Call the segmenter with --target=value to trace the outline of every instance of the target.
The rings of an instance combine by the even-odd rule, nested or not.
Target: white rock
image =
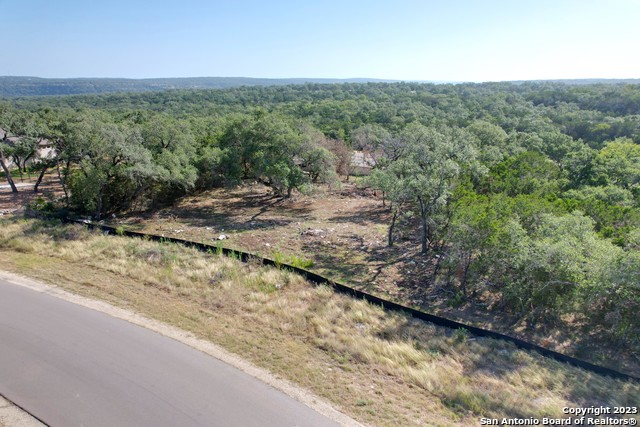
[[[324,232],[324,230],[320,229],[308,229],[302,232],[303,235],[307,235],[318,236],[323,234]]]

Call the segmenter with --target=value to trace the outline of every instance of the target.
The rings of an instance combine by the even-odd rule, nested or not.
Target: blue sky
[[[173,1],[0,0],[0,20],[2,24],[0,75],[26,75],[42,77],[164,77],[235,76],[276,78],[299,77],[347,78],[351,77],[443,81],[491,81],[564,78],[640,78],[640,56],[637,51],[640,40],[640,0],[452,0],[446,1],[418,0],[228,1],[181,0]]]

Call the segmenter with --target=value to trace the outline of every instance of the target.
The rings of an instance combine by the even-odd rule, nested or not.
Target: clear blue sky
[[[243,1],[167,0],[153,1],[131,0],[0,0],[0,75],[26,75],[44,77],[183,77],[206,76],[371,78],[448,81],[490,81],[563,78],[640,78],[640,0],[397,0],[393,1],[363,0],[253,0]]]

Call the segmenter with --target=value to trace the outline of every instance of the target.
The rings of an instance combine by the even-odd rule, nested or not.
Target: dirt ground
[[[411,269],[411,262],[417,256],[415,245],[403,241],[391,249],[386,246],[387,225],[390,218],[389,212],[370,191],[358,189],[354,184],[344,184],[340,190],[332,191],[325,189],[310,195],[297,195],[289,199],[274,197],[268,187],[260,185],[247,185],[232,189],[218,189],[193,197],[186,197],[174,206],[150,214],[130,215],[120,218],[118,222],[151,233],[217,244],[256,253],[272,258],[281,255],[285,257],[295,256],[314,261],[312,269],[338,281],[346,282],[366,290],[382,292],[390,296],[398,296],[415,304],[420,304],[419,295],[407,293],[405,286],[398,286],[401,279],[406,278]],[[227,238],[218,240],[223,235]]]
[[[19,193],[12,192],[4,177],[0,178],[0,214],[6,214],[18,211],[25,205],[39,197],[49,200],[63,196],[63,192],[57,177],[54,172],[49,172],[43,179],[39,187],[39,193],[33,191],[36,180],[35,176],[28,178],[25,176],[22,180],[19,175],[13,177],[15,183]]]

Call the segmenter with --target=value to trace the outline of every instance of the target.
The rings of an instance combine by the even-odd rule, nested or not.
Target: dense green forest
[[[488,289],[500,296],[499,309],[552,324],[567,315],[616,342],[637,350],[640,345],[640,162],[640,85],[620,84],[570,85],[548,82],[442,85],[412,83],[318,84],[237,88],[218,90],[183,90],[42,98],[15,98],[0,104],[0,127],[9,132],[0,147],[4,158],[23,159],[33,153],[39,140],[46,139],[57,145],[57,158],[32,165],[36,170],[57,169],[66,195],[60,203],[78,212],[100,217],[119,211],[150,208],[214,186],[233,185],[247,179],[262,181],[283,197],[317,184],[333,183],[349,174],[352,149],[371,153],[372,172],[363,183],[382,192],[393,219],[389,225],[388,244],[394,245],[394,228],[399,220],[414,224],[416,240],[423,254],[436,262],[432,279],[448,285],[462,301]],[[7,142],[11,135],[22,136],[20,144]]]

